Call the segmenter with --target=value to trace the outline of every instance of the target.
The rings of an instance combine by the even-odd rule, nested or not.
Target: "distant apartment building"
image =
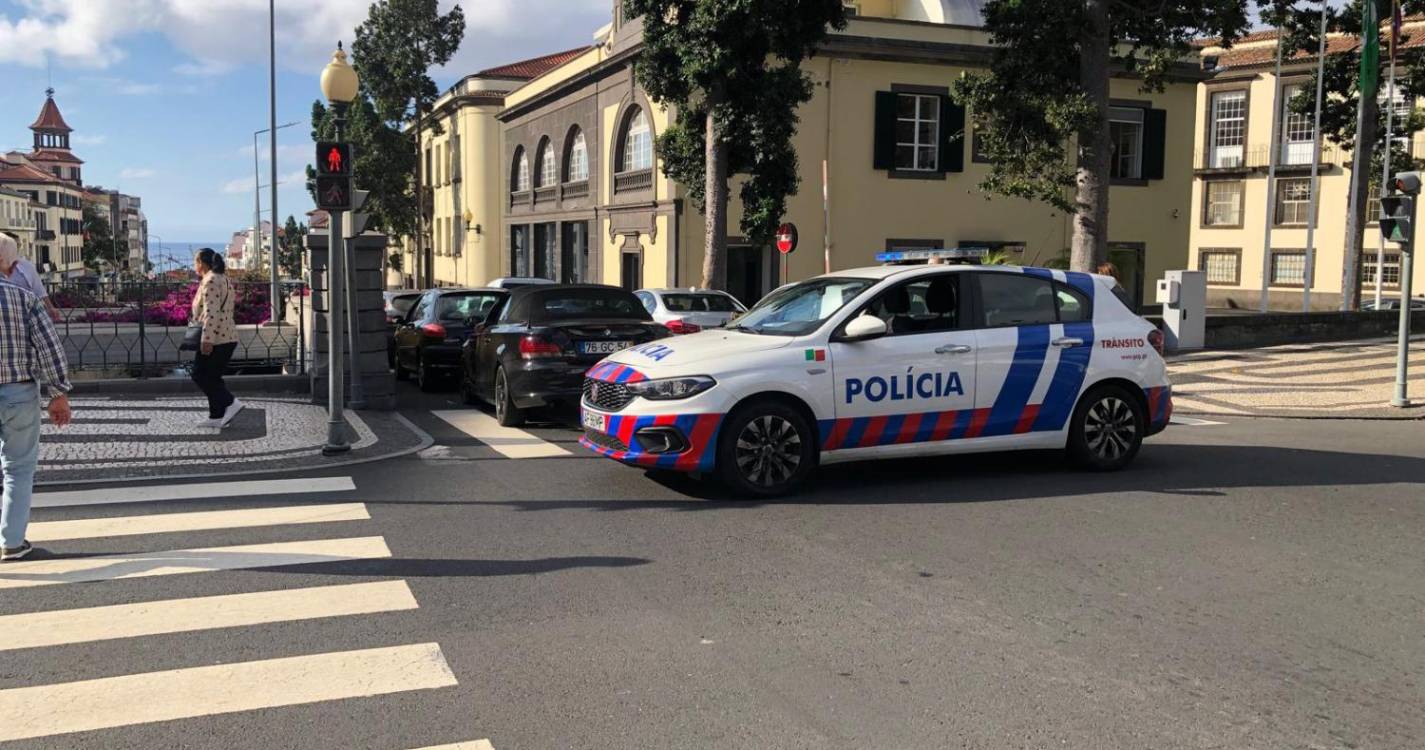
[[[16,239],[21,256],[33,262],[35,261],[35,250],[34,246],[36,230],[35,212],[41,209],[27,195],[5,187],[0,187],[0,231],[9,234]]]
[[[1310,80],[1318,58],[1304,53],[1287,56],[1280,79],[1275,75],[1276,31],[1252,33],[1228,49],[1208,46],[1200,53],[1211,77],[1197,89],[1197,111],[1202,113],[1194,128],[1190,266],[1207,272],[1210,306],[1257,309],[1265,289],[1270,310],[1302,310],[1307,280],[1311,281],[1311,309],[1332,310],[1341,308],[1346,223],[1353,152],[1316,136],[1313,116],[1292,111],[1288,103]],[[1386,297],[1399,297],[1401,277],[1400,250],[1387,242],[1383,264],[1377,265],[1380,175],[1373,175],[1367,209],[1367,225],[1360,264],[1364,299],[1371,300],[1379,277]],[[1307,236],[1311,213],[1311,163],[1319,147],[1319,194],[1315,211],[1314,251],[1309,258]],[[1425,18],[1410,18],[1403,29],[1409,47],[1425,46]],[[1390,101],[1382,80],[1381,104],[1394,107],[1398,119],[1409,115],[1416,103],[1401,95]],[[1359,42],[1355,37],[1333,36],[1328,41],[1330,52],[1347,51]],[[1425,139],[1417,137],[1407,143],[1412,158],[1425,157]],[[1416,263],[1415,289],[1425,290],[1425,263]],[[1268,181],[1275,162],[1275,181]]]

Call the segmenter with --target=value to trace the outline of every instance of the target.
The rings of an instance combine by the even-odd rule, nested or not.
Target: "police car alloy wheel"
[[[1069,440],[1069,451],[1075,462],[1086,468],[1103,471],[1116,470],[1128,464],[1136,455],[1141,447],[1147,423],[1141,405],[1121,387],[1109,385],[1094,389],[1085,395],[1075,412]]]
[[[515,406],[510,395],[507,379],[503,367],[497,369],[495,381],[495,399],[496,417],[499,424],[508,427],[514,427],[522,425],[525,421],[522,411]]]
[[[729,421],[722,433],[719,447],[718,468],[724,480],[738,493],[764,497],[786,494],[802,483],[816,465],[816,453],[814,433],[806,419],[795,409],[776,402],[753,403],[739,410]]]

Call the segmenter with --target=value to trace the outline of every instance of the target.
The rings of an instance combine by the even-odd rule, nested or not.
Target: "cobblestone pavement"
[[[48,424],[43,425],[37,483],[48,484],[164,477],[259,473],[321,468],[407,452],[423,447],[429,438],[395,414],[375,412],[347,413],[351,433],[352,452],[332,459],[321,455],[327,432],[326,409],[298,400],[260,398],[243,400],[248,406],[222,431],[197,425],[206,415],[206,402],[200,398],[177,398],[98,398],[74,399],[74,422],[63,430]]]
[[[1395,389],[1396,346],[1393,340],[1283,346],[1241,351],[1213,351],[1170,357],[1169,368],[1174,387],[1175,413],[1316,418],[1370,418],[1425,419],[1425,335],[1412,339],[1409,386],[1414,408],[1399,409],[1388,406]]]

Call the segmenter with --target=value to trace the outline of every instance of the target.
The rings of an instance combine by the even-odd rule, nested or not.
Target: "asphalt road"
[[[67,557],[189,550],[160,556],[166,566],[204,557],[193,549],[380,535],[391,557],[4,589],[24,568],[0,567],[0,596],[6,615],[221,595],[404,580],[419,608],[0,651],[0,741],[16,689],[215,665],[435,643],[457,685],[207,715],[15,741],[14,748],[414,748],[488,737],[495,748],[1412,748],[1425,736],[1425,650],[1419,647],[1425,600],[1425,423],[1224,419],[1225,424],[1175,427],[1150,442],[1133,468],[1111,476],[1071,472],[1052,454],[999,455],[832,467],[801,497],[766,504],[728,500],[714,487],[657,478],[581,452],[568,426],[534,427],[530,434],[572,451],[565,457],[510,459],[428,411],[460,408],[451,396],[415,397],[406,413],[438,440],[426,454],[332,473],[353,478],[355,491],[204,499],[39,509],[37,522],[362,502],[371,519],[102,537],[45,544]],[[364,673],[354,695],[404,687],[404,666]],[[150,683],[94,683],[121,689],[136,715],[149,710]],[[67,692],[57,691],[49,731],[81,721]],[[277,673],[271,695],[297,683]]]

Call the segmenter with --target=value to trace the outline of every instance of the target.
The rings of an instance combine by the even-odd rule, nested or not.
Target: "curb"
[[[1397,416],[1367,415],[1294,414],[1232,413],[1175,409],[1174,414],[1180,414],[1184,416],[1244,419],[1264,419],[1318,421],[1362,421],[1395,422],[1425,421],[1425,411]],[[1410,410],[1420,410],[1425,404],[1410,407]]]
[[[436,442],[432,436],[399,413],[394,413],[394,418],[412,431],[418,440],[416,445],[375,455],[330,460],[321,464],[272,469],[250,469],[228,472],[204,473],[116,478],[88,479],[84,480],[35,482],[34,487],[53,487],[147,483],[165,483],[171,480],[211,479],[289,474],[300,472],[317,471],[377,462],[415,454],[428,448]]]

